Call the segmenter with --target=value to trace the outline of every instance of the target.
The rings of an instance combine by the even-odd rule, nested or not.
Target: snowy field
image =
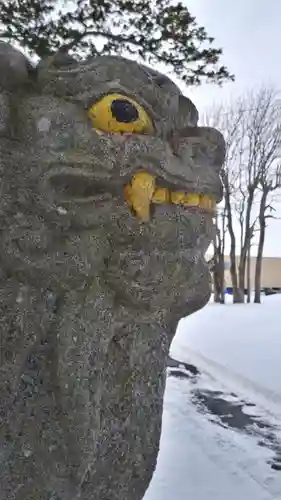
[[[163,417],[163,427],[157,467],[150,486],[143,500],[208,500],[213,497],[217,500],[281,500],[281,295],[264,297],[262,305],[219,305],[210,303],[201,311],[181,321],[171,348],[171,356],[190,365],[183,369],[169,369],[168,374]]]

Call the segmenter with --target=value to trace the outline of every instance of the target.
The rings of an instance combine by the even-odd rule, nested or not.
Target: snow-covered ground
[[[171,350],[172,357],[190,364],[200,370],[196,376],[188,370],[169,370],[165,398],[162,435],[157,467],[150,486],[143,500],[209,500],[212,496],[218,500],[281,500],[281,295],[264,297],[262,305],[218,305],[210,302],[204,309],[180,322]]]

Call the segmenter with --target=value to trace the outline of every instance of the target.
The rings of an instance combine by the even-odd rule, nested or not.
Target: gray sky
[[[200,110],[209,105],[210,101],[223,99],[241,92],[250,87],[259,86],[264,83],[273,83],[278,87],[281,82],[281,71],[280,56],[281,34],[280,24],[281,16],[281,3],[276,0],[237,0],[233,2],[226,2],[222,0],[184,0],[184,2],[196,17],[199,24],[205,26],[209,35],[215,37],[214,47],[223,47],[224,52],[222,61],[236,77],[235,83],[224,84],[223,90],[213,85],[204,86],[198,89],[192,90],[190,94],[195,101]]]
[[[203,85],[198,88],[184,88],[180,85],[185,94],[191,98],[201,112],[214,102],[224,101],[251,88],[256,88],[264,84],[273,84],[276,88],[281,90],[281,59],[280,55],[281,39],[281,1],[275,0],[238,0],[234,2],[222,0],[183,0],[192,14],[196,16],[198,24],[205,27],[209,35],[215,38],[214,47],[223,47],[224,53],[222,61],[236,77],[236,82],[226,84],[221,88],[214,85]],[[267,229],[264,256],[281,256],[281,220],[271,220]],[[281,204],[277,213],[281,218]],[[253,255],[257,247],[253,246]]]

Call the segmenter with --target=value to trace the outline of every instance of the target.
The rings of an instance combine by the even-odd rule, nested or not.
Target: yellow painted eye
[[[97,102],[89,109],[88,113],[94,128],[105,132],[118,133],[132,133],[147,134],[152,132],[153,128],[152,122],[145,109],[132,99],[126,96],[115,93],[106,96]]]

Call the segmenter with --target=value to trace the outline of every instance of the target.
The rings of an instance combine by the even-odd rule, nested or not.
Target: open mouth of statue
[[[153,205],[179,206],[188,212],[197,213],[204,213],[214,215],[216,204],[216,199],[207,194],[199,194],[192,192],[180,191],[173,185],[160,179],[146,171],[142,171],[135,173],[125,186],[118,181],[115,185],[113,182],[99,176],[82,173],[79,169],[72,169],[53,171],[48,178],[53,190],[57,193],[58,199],[62,202],[68,203],[75,202],[80,204],[87,203],[92,203],[97,206],[102,205],[114,197],[120,195],[124,197],[132,212],[140,221],[145,222],[150,221]]]
[[[134,213],[141,221],[145,222],[150,220],[151,212],[151,208],[153,204],[178,205],[185,208],[188,212],[193,212],[214,214],[216,205],[216,201],[210,195],[202,194],[188,193],[184,191],[173,191],[167,187],[157,186],[155,177],[147,172],[145,170],[134,175],[130,183],[125,186],[124,195],[126,201]]]

